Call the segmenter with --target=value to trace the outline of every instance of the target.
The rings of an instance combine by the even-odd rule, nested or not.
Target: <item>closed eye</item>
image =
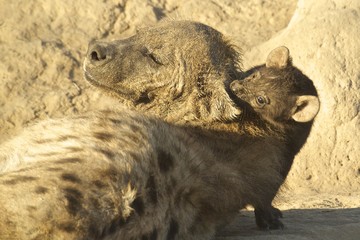
[[[148,49],[148,48],[145,47],[141,49],[140,52],[141,52],[143,56],[150,58],[153,62],[159,65],[163,65],[163,64],[155,54]]]
[[[153,53],[149,53],[148,56],[149,57],[157,64],[162,65],[164,64],[157,58],[159,57],[156,57]]]

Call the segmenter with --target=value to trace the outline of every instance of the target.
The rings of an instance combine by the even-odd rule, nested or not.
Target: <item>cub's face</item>
[[[297,96],[294,92],[292,84],[287,78],[289,77],[286,71],[277,69],[269,69],[264,66],[260,68],[243,80],[239,80],[233,81],[230,85],[231,90],[239,100],[245,102],[252,107],[252,109],[265,119],[271,122],[276,121],[286,121],[290,119],[292,114],[292,109],[295,104]]]
[[[281,125],[294,121],[299,122],[309,122],[316,116],[320,107],[317,93],[312,81],[299,70],[292,65],[289,50],[285,47],[279,47],[270,52],[265,65],[254,68],[254,72],[249,76],[242,80],[235,80],[230,85],[230,89],[241,102],[245,102],[248,105],[265,120],[271,123]]]

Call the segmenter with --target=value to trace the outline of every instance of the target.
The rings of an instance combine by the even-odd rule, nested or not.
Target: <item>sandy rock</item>
[[[292,16],[296,6],[296,1],[283,1],[279,0],[271,1],[254,0],[250,1],[241,1],[225,0],[219,1],[197,0],[190,0],[179,3],[175,14],[175,18],[196,20],[214,27],[226,35],[245,51],[250,47],[255,46],[266,40],[270,39],[273,34],[286,27]]]
[[[227,0],[220,1],[194,0],[181,1],[173,0],[116,0],[100,1],[80,0],[76,1],[0,0],[0,143],[20,131],[23,127],[40,119],[77,113],[104,106],[116,106],[116,101],[102,94],[82,79],[82,63],[89,40],[96,38],[110,40],[133,34],[138,28],[145,27],[163,19],[188,19],[200,21],[221,31],[244,50],[244,69],[264,62],[269,51],[280,45],[285,45],[290,49],[294,64],[313,80],[319,92],[321,109],[308,142],[296,159],[283,192],[275,202],[284,212],[284,222],[287,227],[283,232],[261,232],[256,230],[252,212],[245,212],[219,235],[218,239],[355,239],[359,237],[360,178],[360,153],[358,140],[360,135],[359,103],[360,71],[360,1],[350,0],[301,0],[297,1]]]
[[[360,1],[317,1],[303,0],[298,3],[295,14],[288,27],[268,41],[256,47],[245,53],[244,62],[249,66],[262,62],[267,52],[277,46],[286,45],[291,51],[294,64],[313,80],[318,90],[321,103],[321,108],[315,122],[313,130],[307,143],[295,160],[295,164],[288,179],[288,185],[292,190],[305,188],[318,192],[360,192],[360,155],[358,139],[360,135],[360,119],[359,115],[360,97],[360,76],[359,63],[356,59],[360,59],[360,39],[356,37],[360,32]]]

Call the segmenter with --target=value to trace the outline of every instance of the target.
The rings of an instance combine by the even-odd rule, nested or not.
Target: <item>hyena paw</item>
[[[265,230],[284,229],[284,225],[280,220],[283,216],[281,211],[278,209],[271,206],[270,208],[266,209],[260,209],[256,208],[255,211],[256,224],[260,229]]]

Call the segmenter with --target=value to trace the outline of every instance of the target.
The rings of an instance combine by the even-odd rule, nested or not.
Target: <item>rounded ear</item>
[[[290,62],[290,60],[289,49],[283,45],[272,50],[269,54],[266,61],[266,67],[273,67],[282,69],[283,68],[287,67]]]
[[[296,108],[294,113],[292,116],[293,119],[298,122],[308,122],[314,119],[318,112],[320,108],[320,103],[318,97],[310,95],[302,95],[304,96],[299,96],[296,101]]]

